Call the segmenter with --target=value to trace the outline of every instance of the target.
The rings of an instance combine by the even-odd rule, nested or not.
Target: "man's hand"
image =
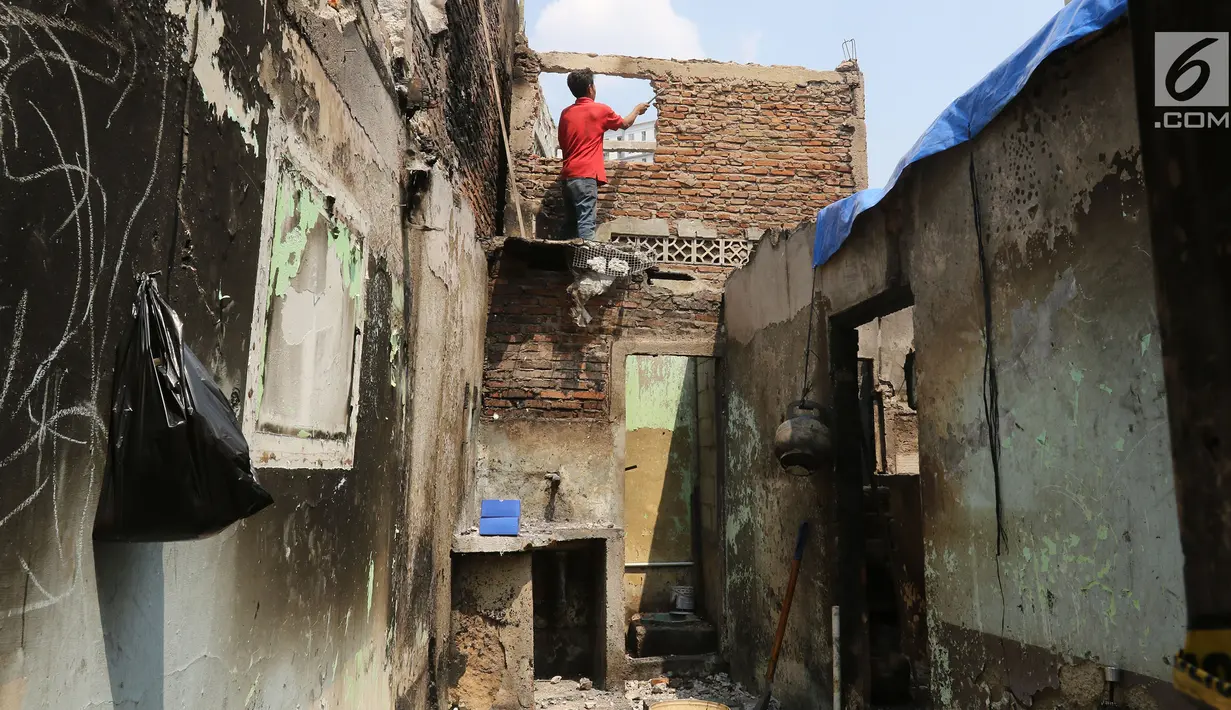
[[[623,120],[623,128],[626,129],[632,126],[635,122],[637,117],[645,113],[649,107],[649,102],[638,104]]]

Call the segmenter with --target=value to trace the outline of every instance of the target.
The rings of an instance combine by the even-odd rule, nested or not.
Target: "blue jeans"
[[[568,203],[572,205],[576,219],[578,236],[582,239],[591,240],[595,238],[598,186],[596,178],[574,178],[565,180],[564,187],[565,195]]]

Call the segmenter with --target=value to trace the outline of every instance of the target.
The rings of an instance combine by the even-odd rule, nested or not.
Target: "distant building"
[[[656,142],[656,119],[638,121],[627,129],[608,132],[605,137],[607,141]],[[607,159],[631,162],[653,163],[653,150],[647,151],[607,152]]]
[[[557,124],[545,101],[542,101],[533,127],[534,139],[534,152],[540,156],[559,159],[563,157],[559,146]],[[656,119],[639,121],[627,129],[606,132],[604,142],[617,141],[652,143],[656,141]],[[604,153],[607,160],[630,162],[653,163],[653,151],[613,151],[605,148]]]

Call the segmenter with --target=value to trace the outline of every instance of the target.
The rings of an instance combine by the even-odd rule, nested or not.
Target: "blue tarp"
[[[845,242],[858,215],[874,206],[892,189],[906,166],[970,140],[988,125],[1025,86],[1032,73],[1049,55],[1085,36],[1101,30],[1125,13],[1128,0],[1074,0],[1057,14],[1025,44],[978,83],[946,108],[898,164],[885,187],[864,190],[825,207],[818,213],[816,235],[813,251],[813,266],[819,266],[829,260]]]

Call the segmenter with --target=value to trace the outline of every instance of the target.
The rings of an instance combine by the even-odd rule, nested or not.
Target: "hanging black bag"
[[[208,537],[272,504],[272,498],[257,482],[251,464],[247,442],[227,400],[198,359],[183,343],[181,320],[161,296],[152,276],[143,274],[139,277],[132,330],[119,350],[113,388],[108,459],[94,526],[94,540],[135,542],[188,540]]]

